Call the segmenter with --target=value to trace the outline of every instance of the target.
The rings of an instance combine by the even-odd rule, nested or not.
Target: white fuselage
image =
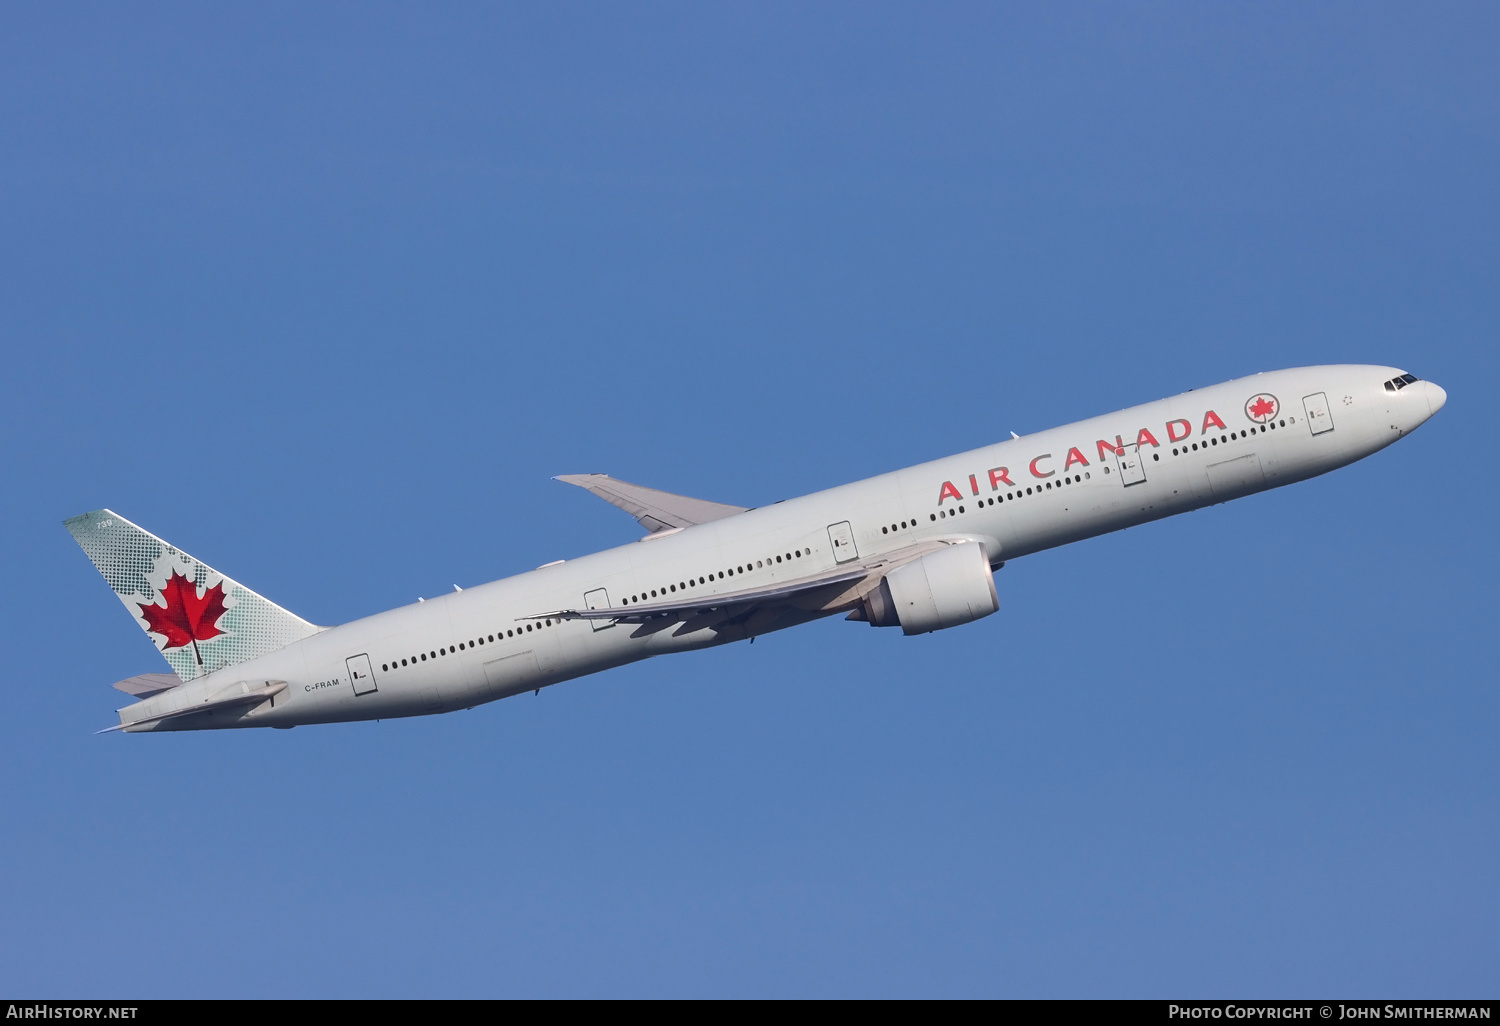
[[[529,617],[551,610],[676,598],[679,590],[697,598],[789,581],[926,542],[959,538],[981,542],[994,563],[1319,475],[1372,454],[1426,421],[1446,400],[1441,388],[1421,380],[1392,392],[1384,384],[1403,373],[1387,366],[1333,365],[1264,373],[1015,439],[664,534],[330,628],[258,659],[235,665],[120,711],[123,723],[185,707],[238,682],[287,682],[278,695],[257,707],[162,720],[137,730],[275,726],[399,717],[464,708],[652,656],[740,640],[850,608],[783,611],[739,623],[694,629],[691,621],[656,630],[647,625]]]

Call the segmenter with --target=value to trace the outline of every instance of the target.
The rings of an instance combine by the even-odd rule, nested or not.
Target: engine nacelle
[[[998,598],[987,554],[983,546],[975,541],[946,546],[893,570],[866,597],[862,616],[874,626],[900,626],[906,635],[917,635],[967,623],[998,611]]]

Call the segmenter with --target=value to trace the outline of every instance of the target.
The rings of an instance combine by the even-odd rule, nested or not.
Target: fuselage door
[[[355,696],[358,696],[378,691],[370,658],[366,653],[346,658],[346,665]]]
[[[1312,435],[1316,435],[1333,430],[1334,426],[1328,404],[1326,394],[1322,392],[1303,397],[1304,412]]]
[[[1146,478],[1144,464],[1136,444],[1128,444],[1116,450],[1117,467],[1121,478],[1122,485],[1127,486],[1144,482]]]
[[[836,563],[842,563],[859,558],[851,525],[846,521],[828,526],[828,533]]]
[[[586,608],[591,610],[598,609],[607,609],[610,605],[606,588],[600,588],[585,593],[584,598]],[[612,621],[590,620],[593,630],[597,631],[616,626]]]

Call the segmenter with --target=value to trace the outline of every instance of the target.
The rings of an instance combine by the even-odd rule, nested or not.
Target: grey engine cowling
[[[868,620],[874,627],[900,626],[906,635],[917,635],[967,623],[998,611],[998,598],[987,554],[983,546],[974,541],[946,546],[891,571],[866,597],[860,618]]]

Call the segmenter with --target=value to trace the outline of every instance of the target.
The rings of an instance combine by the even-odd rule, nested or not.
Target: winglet
[[[747,508],[678,495],[614,479],[605,474],[556,475],[555,480],[581,487],[631,514],[650,533],[700,524],[745,512]]]

